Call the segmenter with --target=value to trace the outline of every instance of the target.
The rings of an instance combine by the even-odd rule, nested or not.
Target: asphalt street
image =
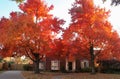
[[[0,74],[0,79],[24,79],[24,78],[21,73],[21,71],[4,71],[4,72]]]

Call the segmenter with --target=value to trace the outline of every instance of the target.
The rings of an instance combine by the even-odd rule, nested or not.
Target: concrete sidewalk
[[[6,71],[0,74],[0,79],[24,79],[21,73],[21,71]]]

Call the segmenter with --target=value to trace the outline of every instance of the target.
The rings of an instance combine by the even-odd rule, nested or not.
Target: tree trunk
[[[91,74],[95,74],[96,73],[95,68],[94,60],[95,58],[94,53],[93,44],[90,43],[90,49],[91,61]]]
[[[34,54],[35,58],[34,64],[35,66],[34,65],[35,69],[34,70],[35,74],[39,74],[40,73],[39,66],[40,59],[39,58],[39,54]]]

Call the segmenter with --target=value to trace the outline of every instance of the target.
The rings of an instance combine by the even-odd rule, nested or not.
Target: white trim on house
[[[52,60],[51,63],[51,70],[60,70],[60,61],[58,60]]]
[[[67,58],[66,61],[66,66],[65,67],[66,71],[75,71],[76,69],[76,61],[75,60],[71,61],[70,62]],[[69,64],[67,63],[71,62],[72,64],[72,70],[69,70]]]
[[[39,68],[40,70],[44,70],[45,68],[44,63],[43,62],[39,62]]]
[[[89,60],[83,59],[85,60],[81,60],[80,64],[82,69],[85,68],[89,68]]]

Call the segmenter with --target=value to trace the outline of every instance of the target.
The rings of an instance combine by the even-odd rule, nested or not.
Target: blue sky
[[[66,21],[67,21],[65,25],[63,26],[68,26],[68,25],[70,21],[70,15],[68,13],[68,9],[72,8],[71,7],[71,4],[76,0],[45,0],[48,5],[54,4],[52,5],[54,5],[54,9],[51,13],[55,14],[53,15],[65,20]],[[95,2],[96,4],[101,6],[102,7],[106,7],[106,8],[111,10],[111,17],[110,15],[109,20],[114,27],[114,29],[116,29],[120,34],[120,21],[119,23],[120,19],[119,21],[120,17],[120,5],[116,7],[112,7],[110,6],[110,2],[106,2],[104,5],[102,2],[102,0],[95,0]],[[3,15],[4,16],[8,18],[9,17],[9,13],[13,11],[20,11],[18,7],[18,3],[17,5],[16,3],[9,0],[0,0],[0,19]]]
[[[64,17],[64,19],[69,20],[70,18],[71,17],[66,17],[66,15],[69,16],[68,13],[68,8],[70,8],[72,3],[74,0],[69,1],[71,0],[56,0],[58,1],[54,0],[46,0],[46,2],[48,5],[52,5],[53,3],[54,7],[54,10],[50,13],[54,13],[54,15],[63,19]],[[13,11],[20,11],[18,7],[18,3],[17,5],[15,2],[8,0],[0,0],[0,11],[1,9],[0,15],[0,19],[3,15],[4,16],[8,18],[9,17],[9,13]]]
[[[0,19],[3,15],[4,16],[8,18],[9,17],[9,13],[12,11],[19,11],[19,10],[16,3],[9,0],[0,0]]]
[[[61,18],[59,19],[65,19],[63,20],[67,21],[65,25],[63,26],[68,26],[68,24],[70,21],[70,15],[68,13],[68,9],[70,9],[71,5],[74,0],[45,0],[48,5],[52,5],[53,3],[54,7],[54,10],[50,12],[54,14],[54,16]],[[18,3],[17,5],[15,2],[8,0],[0,0],[0,10],[1,10],[0,14],[0,18],[4,16],[8,18],[9,17],[9,13],[13,11],[20,11],[18,7]]]

